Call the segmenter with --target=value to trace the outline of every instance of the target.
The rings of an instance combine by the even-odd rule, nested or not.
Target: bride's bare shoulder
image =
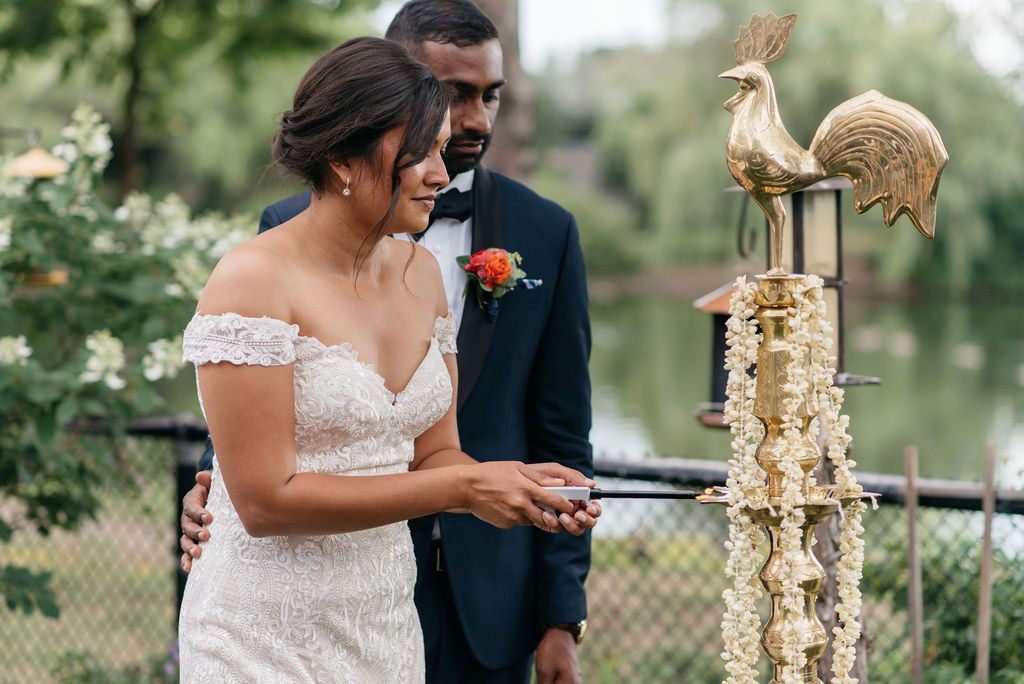
[[[262,235],[242,243],[223,257],[214,269],[199,299],[198,311],[209,314],[230,312],[248,316],[270,316],[288,320],[287,293],[288,274],[293,270],[294,255],[289,255],[289,250],[281,248],[280,240],[265,240]]]

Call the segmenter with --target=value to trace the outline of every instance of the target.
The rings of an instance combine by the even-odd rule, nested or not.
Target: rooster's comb
[[[781,57],[787,46],[792,29],[796,19],[796,14],[789,14],[779,18],[771,12],[765,16],[753,15],[749,25],[740,28],[738,37],[734,42],[737,64],[741,65],[753,62],[766,63]]]

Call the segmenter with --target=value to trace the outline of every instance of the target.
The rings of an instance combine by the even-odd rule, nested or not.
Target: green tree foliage
[[[872,88],[917,107],[930,118],[942,135],[951,159],[940,184],[936,240],[923,240],[905,218],[886,232],[878,207],[857,218],[847,196],[847,246],[870,256],[884,275],[894,278],[918,277],[949,291],[1013,288],[1024,290],[1017,263],[1024,254],[1024,208],[1018,199],[1024,188],[1024,103],[1014,97],[1012,79],[999,79],[985,71],[967,49],[961,26],[946,5],[936,0],[860,0],[840,4],[795,0],[780,8],[746,0],[721,0],[713,4],[679,0],[673,4],[681,25],[704,28],[661,49],[608,51],[591,54],[574,75],[561,77],[586,91],[593,137],[604,161],[605,182],[624,191],[638,211],[640,222],[632,237],[646,243],[662,262],[720,259],[732,254],[740,196],[721,191],[735,184],[725,167],[724,144],[732,118],[720,105],[735,92],[735,82],[714,78],[735,64],[732,42],[753,13],[799,14],[786,54],[770,64],[782,119],[795,140],[807,147],[824,116],[839,103]],[[581,119],[577,106],[566,113],[574,122]]]
[[[292,55],[302,55],[305,62],[357,31],[345,21],[347,11],[376,4],[371,0],[14,0],[0,4],[0,76],[15,77],[15,65],[26,60],[58,64],[63,78],[84,77],[116,114],[115,137],[118,141],[118,157],[114,163],[122,194],[152,181],[144,175],[173,156],[167,129],[190,130],[189,124],[182,125],[181,116],[223,117],[232,122],[226,132],[244,130],[237,119],[249,119],[241,107],[234,108],[231,101],[276,73],[268,66]],[[287,97],[295,82],[282,81],[280,94]],[[210,112],[210,105],[227,107],[227,111]],[[224,146],[231,138],[218,140]]]
[[[176,374],[181,364],[180,334],[194,311],[196,297],[218,257],[250,234],[250,219],[192,218],[187,207],[175,196],[156,202],[144,195],[131,194],[122,206],[114,208],[95,195],[98,179],[110,157],[109,128],[93,110],[80,108],[64,131],[65,142],[53,149],[68,163],[67,171],[49,179],[11,177],[12,159],[0,156],[0,426],[0,593],[9,609],[55,616],[59,613],[48,575],[7,563],[2,549],[19,527],[47,533],[55,527],[69,529],[94,516],[99,507],[98,490],[108,483],[131,488],[136,474],[121,456],[119,434],[135,418],[158,407],[160,400],[152,382]]]

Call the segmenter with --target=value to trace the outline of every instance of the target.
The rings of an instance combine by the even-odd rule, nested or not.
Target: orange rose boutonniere
[[[519,266],[523,260],[517,252],[509,252],[500,248],[487,248],[479,251],[472,255],[458,256],[455,261],[466,271],[468,277],[466,287],[474,286],[478,305],[488,311],[493,321],[497,311],[497,299],[513,289],[526,274]]]

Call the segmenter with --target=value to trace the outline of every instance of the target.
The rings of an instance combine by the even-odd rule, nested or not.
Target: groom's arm
[[[591,342],[585,269],[575,220],[569,214],[562,261],[551,308],[531,371],[527,402],[530,460],[534,462],[555,461],[580,471],[589,477],[593,475],[593,458],[589,435],[591,424],[591,391],[588,367]],[[539,594],[538,612],[542,624],[577,623],[586,617],[586,600],[583,586],[590,564],[590,531],[583,536],[536,534],[538,549],[537,586]]]

